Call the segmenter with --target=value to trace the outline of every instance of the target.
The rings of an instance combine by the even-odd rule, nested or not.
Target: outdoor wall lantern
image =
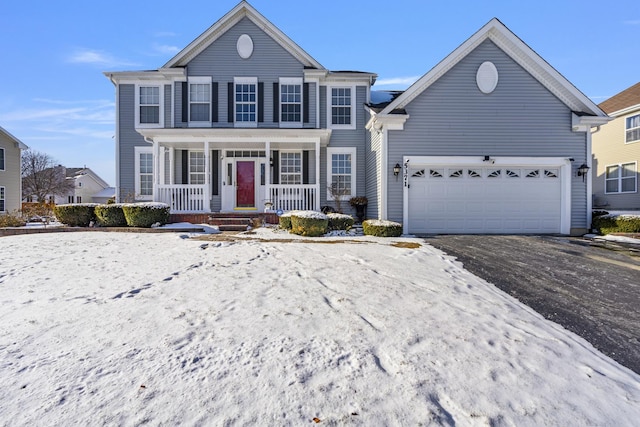
[[[393,167],[393,173],[396,178],[397,181],[399,174],[401,170],[401,165],[400,167],[399,163],[395,163],[397,164]]]
[[[590,168],[588,165],[583,163],[578,169],[577,172],[577,176],[582,176],[583,178],[583,182],[585,181],[585,177],[588,172]]]

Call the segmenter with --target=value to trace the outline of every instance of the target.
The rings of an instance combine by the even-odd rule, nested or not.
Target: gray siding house
[[[22,190],[21,179],[21,150],[25,150],[29,148],[14,136],[0,126],[0,215],[10,213],[21,209]]]
[[[163,66],[154,71],[105,72],[116,88],[117,122],[117,200],[144,200],[166,202],[174,213],[262,212],[268,203],[276,210],[313,209],[335,204],[334,193],[340,193],[344,202],[355,195],[368,197],[368,217],[402,222],[405,233],[579,233],[587,230],[591,211],[590,180],[576,174],[579,166],[591,160],[590,129],[609,120],[604,113],[495,18],[407,90],[384,95],[370,92],[377,75],[365,72],[327,70],[247,3],[243,1]]]

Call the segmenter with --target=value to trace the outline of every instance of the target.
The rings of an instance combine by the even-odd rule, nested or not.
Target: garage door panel
[[[561,180],[559,178],[560,168],[552,169],[550,176],[545,175],[545,169],[527,166],[475,167],[474,168],[454,166],[437,167],[443,176],[432,177],[429,173],[429,166],[425,167],[426,173],[418,179],[411,179],[409,191],[409,231],[414,233],[560,233],[562,202]]]

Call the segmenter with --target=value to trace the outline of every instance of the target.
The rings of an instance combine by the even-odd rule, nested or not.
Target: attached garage
[[[406,233],[417,234],[568,234],[570,226],[570,160],[563,158],[527,158],[505,157],[488,158],[472,157],[404,157],[404,205]]]

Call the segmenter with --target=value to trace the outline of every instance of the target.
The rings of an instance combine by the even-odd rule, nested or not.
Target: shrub
[[[148,228],[155,224],[163,225],[168,222],[170,214],[170,209],[169,205],[162,203],[148,202],[150,203],[143,203],[123,204],[122,209],[128,226]]]
[[[69,226],[73,226],[88,227],[91,222],[95,220],[95,214],[94,210],[97,204],[93,203],[83,203],[81,204],[70,204],[56,205],[54,208],[54,213],[59,222]]]
[[[95,213],[97,221],[100,226],[109,227],[122,227],[127,226],[127,222],[124,213],[123,208],[123,204],[111,204],[107,203],[95,207]]]
[[[279,227],[286,230],[291,230],[291,217],[296,211],[289,211],[279,216]]]
[[[397,237],[401,235],[403,230],[402,228],[402,224],[396,222],[380,220],[366,220],[362,223],[363,227],[363,231],[365,235],[368,235],[380,237]]]
[[[328,223],[328,219],[326,215],[320,212],[310,211],[297,211],[291,217],[291,231],[292,233],[304,236],[315,237],[324,235],[327,231]]]
[[[330,213],[326,215],[328,219],[328,231],[341,230],[350,230],[354,223],[354,220],[352,216],[343,214],[335,213]]]
[[[26,223],[21,216],[16,213],[8,213],[4,215],[0,215],[0,227],[21,227],[26,225]]]
[[[617,232],[626,233],[636,233],[640,232],[640,216],[626,215],[601,215],[593,218],[592,224],[592,228],[598,229],[601,234],[608,234]]]

